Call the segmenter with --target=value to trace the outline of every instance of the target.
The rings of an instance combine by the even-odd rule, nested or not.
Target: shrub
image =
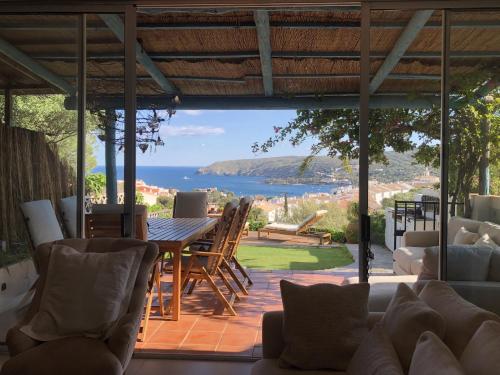
[[[158,197],[157,198],[157,204],[161,205],[163,208],[172,209],[173,209],[174,202],[174,198],[173,197],[165,196],[160,196]]]
[[[85,180],[86,194],[95,196],[103,194],[106,186],[106,176],[102,173],[91,173],[86,175]]]
[[[266,225],[268,221],[267,215],[265,213],[262,209],[263,208],[256,207],[252,207],[249,213],[248,220],[249,225],[249,229],[252,231],[256,231],[260,229]]]
[[[373,212],[370,214],[371,218],[370,225],[371,223],[371,242],[375,244],[381,245],[385,245],[385,216],[383,210]]]

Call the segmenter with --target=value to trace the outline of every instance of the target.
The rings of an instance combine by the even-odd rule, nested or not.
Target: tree
[[[484,151],[489,145],[493,171],[495,170],[500,150],[500,91],[496,88],[486,97],[478,88],[488,80],[498,82],[492,77],[500,74],[491,70],[487,79],[483,73],[476,76],[455,77],[450,101],[454,107],[450,114],[450,125],[449,193],[453,203],[464,202],[467,209],[470,192],[477,191],[479,166]],[[389,148],[397,152],[415,151],[415,161],[428,166],[440,167],[440,106],[423,109],[407,109],[403,108],[383,109],[371,109],[369,115],[369,158],[371,163],[376,162],[388,163],[383,151]],[[315,155],[325,151],[330,157],[338,157],[344,161],[359,158],[359,111],[352,109],[336,109],[334,110],[297,110],[297,117],[285,126],[274,128],[274,135],[262,143],[253,143],[253,152],[267,152],[278,143],[288,141],[295,146],[310,138],[317,140],[312,146],[310,155],[303,161],[303,171]],[[480,126],[486,120],[489,125],[489,136],[485,136]],[[491,187],[497,186],[500,177],[491,173]]]
[[[14,126],[44,133],[49,144],[57,145],[58,155],[76,170],[77,128],[77,111],[64,109],[64,95],[20,95],[13,97],[13,122]],[[94,142],[93,138],[87,137],[86,162],[87,166],[87,170],[92,170],[96,164],[96,160],[93,154],[93,148]],[[97,122],[97,118],[88,112],[86,117],[87,133],[89,134],[96,128]],[[4,102],[0,100],[0,105],[2,116],[4,112]]]
[[[95,195],[93,196],[101,195],[105,192],[104,191],[106,184],[106,176],[102,173],[92,173],[86,175],[85,180],[86,194]]]
[[[284,198],[284,213],[285,217],[289,215],[289,211],[288,200],[287,193],[285,193]]]

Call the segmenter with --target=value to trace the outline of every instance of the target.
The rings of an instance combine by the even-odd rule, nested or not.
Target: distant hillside
[[[269,178],[271,182],[275,180],[288,179],[292,182],[298,182],[302,179],[315,179],[322,180],[326,178],[347,179],[357,183],[358,177],[358,160],[350,161],[350,168],[346,168],[340,159],[323,156],[315,157],[308,168],[302,176],[299,175],[299,169],[305,157],[295,156],[281,157],[235,160],[221,161],[199,169],[198,174],[224,175],[260,176]],[[414,163],[413,153],[405,153],[387,152],[386,155],[389,161],[389,165],[375,164],[370,165],[370,178],[376,179],[381,182],[390,182],[410,180],[425,173],[425,167]],[[431,174],[437,175],[437,171],[431,169]]]

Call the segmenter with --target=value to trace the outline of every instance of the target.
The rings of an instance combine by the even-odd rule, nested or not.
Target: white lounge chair
[[[305,218],[301,223],[297,224],[274,223],[268,224],[262,228],[258,230],[258,238],[260,239],[262,233],[267,233],[268,239],[271,233],[289,235],[311,235],[307,233],[310,228],[316,223],[323,218],[323,216],[329,211],[325,210],[319,210]],[[319,237],[322,245],[325,240],[331,239],[329,233],[318,233],[318,237]]]

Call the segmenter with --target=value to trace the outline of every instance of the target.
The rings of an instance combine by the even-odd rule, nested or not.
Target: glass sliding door
[[[500,9],[494,10],[461,11],[457,10],[449,11],[449,91],[448,95],[449,115],[447,126],[447,143],[448,147],[447,174],[448,220],[446,238],[446,278],[471,300],[480,304],[489,303],[482,293],[472,293],[471,284],[479,284],[482,291],[489,283],[499,280],[495,266],[497,260],[500,241],[500,215],[499,164],[498,159],[500,147],[500,98],[498,84],[500,57]]]
[[[370,11],[370,36],[368,136],[367,149],[368,156],[367,209],[370,218],[369,227],[369,250],[367,256],[374,255],[370,270],[370,275],[411,275],[416,279],[422,264],[423,249],[410,242],[416,235],[406,232],[419,232],[419,237],[432,237],[439,229],[439,207],[440,83],[441,61],[441,12],[437,10],[427,10],[378,9]]]

